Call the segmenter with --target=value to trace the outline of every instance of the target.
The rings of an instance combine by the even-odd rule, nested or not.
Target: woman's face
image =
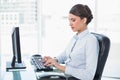
[[[74,32],[78,32],[79,33],[85,30],[86,28],[86,23],[85,25],[86,21],[86,18],[81,19],[80,17],[72,14],[69,14],[69,20],[71,28],[73,31]]]

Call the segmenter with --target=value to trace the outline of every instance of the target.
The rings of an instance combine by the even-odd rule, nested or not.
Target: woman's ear
[[[83,18],[83,23],[86,24],[87,20],[87,18]]]

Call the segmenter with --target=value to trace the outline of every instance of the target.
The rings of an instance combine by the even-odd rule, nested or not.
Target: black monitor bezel
[[[13,30],[12,35],[12,39],[13,53],[13,57],[12,64],[10,65],[14,66],[15,64],[15,62],[20,63],[22,63],[21,54],[20,40],[19,27],[14,27]]]

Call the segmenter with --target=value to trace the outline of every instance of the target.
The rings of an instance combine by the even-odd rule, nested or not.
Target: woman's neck
[[[86,30],[87,28],[87,26],[85,27],[81,30],[80,29],[77,33],[77,35]]]

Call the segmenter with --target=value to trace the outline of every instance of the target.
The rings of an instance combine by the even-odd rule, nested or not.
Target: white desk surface
[[[36,75],[32,66],[31,66],[29,58],[28,60],[27,58],[25,62],[24,60],[26,66],[26,70],[22,71],[17,71],[11,72],[13,71],[7,72],[6,71],[6,62],[8,61],[7,58],[5,58],[2,60],[1,73],[1,78],[2,76],[1,80],[36,80]]]
[[[63,74],[63,76],[65,75],[61,72],[60,72],[56,69],[55,68],[53,72],[34,72],[34,68],[33,67],[30,63],[30,58],[26,58],[22,60],[24,61],[26,66],[26,70],[24,71],[17,71],[11,72],[13,71],[7,72],[6,71],[6,62],[9,60],[11,60],[6,57],[3,59],[2,60],[1,72],[2,74],[1,75],[2,79],[0,79],[1,80],[37,80],[38,76],[37,78],[38,75],[39,77],[46,74],[54,74],[58,75],[58,74],[62,76]]]

